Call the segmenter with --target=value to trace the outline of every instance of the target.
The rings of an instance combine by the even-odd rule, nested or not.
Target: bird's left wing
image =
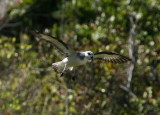
[[[67,56],[72,55],[74,52],[75,54],[75,51],[69,47],[68,47],[66,43],[65,43],[61,40],[55,37],[50,36],[45,34],[43,34],[36,32],[32,31],[31,33],[35,36],[39,38],[40,39],[45,40],[51,43],[59,50],[64,54]]]
[[[120,54],[109,52],[97,52],[99,53],[95,53],[93,57],[95,59],[102,59],[108,62],[115,63],[124,63],[128,61],[130,61],[130,59],[128,57],[120,55]]]

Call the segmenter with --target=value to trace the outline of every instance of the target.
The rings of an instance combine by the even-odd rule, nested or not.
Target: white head
[[[95,54],[91,51],[85,51],[84,54],[85,52],[85,57],[89,59],[90,60],[92,60],[94,55]]]

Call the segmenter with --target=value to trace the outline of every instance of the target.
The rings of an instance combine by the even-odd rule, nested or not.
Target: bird
[[[52,63],[52,66],[55,72],[60,73],[62,77],[64,75],[65,71],[69,70],[72,71],[75,67],[88,64],[86,63],[88,62],[92,62],[94,60],[98,59],[103,60],[107,62],[116,63],[124,63],[132,60],[126,56],[121,55],[121,54],[105,51],[94,53],[91,51],[76,51],[70,47],[60,39],[56,37],[55,37],[45,34],[34,31],[30,32],[36,37],[42,40],[48,41],[49,42],[55,46],[60,52],[66,56],[67,57],[58,62]]]

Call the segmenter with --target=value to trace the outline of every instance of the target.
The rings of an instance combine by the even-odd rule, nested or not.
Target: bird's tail
[[[55,72],[60,73],[62,72],[65,66],[65,63],[61,61],[60,62],[52,63],[52,66]]]

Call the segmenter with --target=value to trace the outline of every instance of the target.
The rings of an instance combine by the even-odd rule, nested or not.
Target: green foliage
[[[138,114],[142,115],[153,114],[160,114],[160,93],[159,89],[160,85],[160,66],[159,62],[160,58],[159,52],[160,40],[160,2],[157,0],[150,0],[142,1],[136,0],[132,1],[104,0],[97,0],[93,1],[89,0],[24,0],[16,5],[8,8],[7,16],[11,20],[5,28],[0,29],[0,110],[0,114],[27,115],[62,115],[67,114],[72,115],[108,115],[112,114],[129,115],[134,115]],[[102,51],[111,51],[120,53],[124,55],[128,55],[128,39],[130,34],[131,26],[130,17],[133,17],[133,21],[136,22],[135,36],[133,41],[136,49],[135,60],[135,67],[131,84],[130,92],[123,88],[127,83],[127,68],[131,65],[127,64],[122,65],[100,62],[94,62],[94,64],[89,64],[84,67],[77,67],[74,72],[68,72],[62,77],[54,72],[51,67],[52,63],[63,59],[63,56],[57,52],[53,46],[49,43],[44,41],[40,41],[34,38],[29,32],[33,28],[44,33],[49,33],[54,36],[59,37],[77,50],[91,50],[95,52]],[[73,82],[72,77],[76,77]]]

